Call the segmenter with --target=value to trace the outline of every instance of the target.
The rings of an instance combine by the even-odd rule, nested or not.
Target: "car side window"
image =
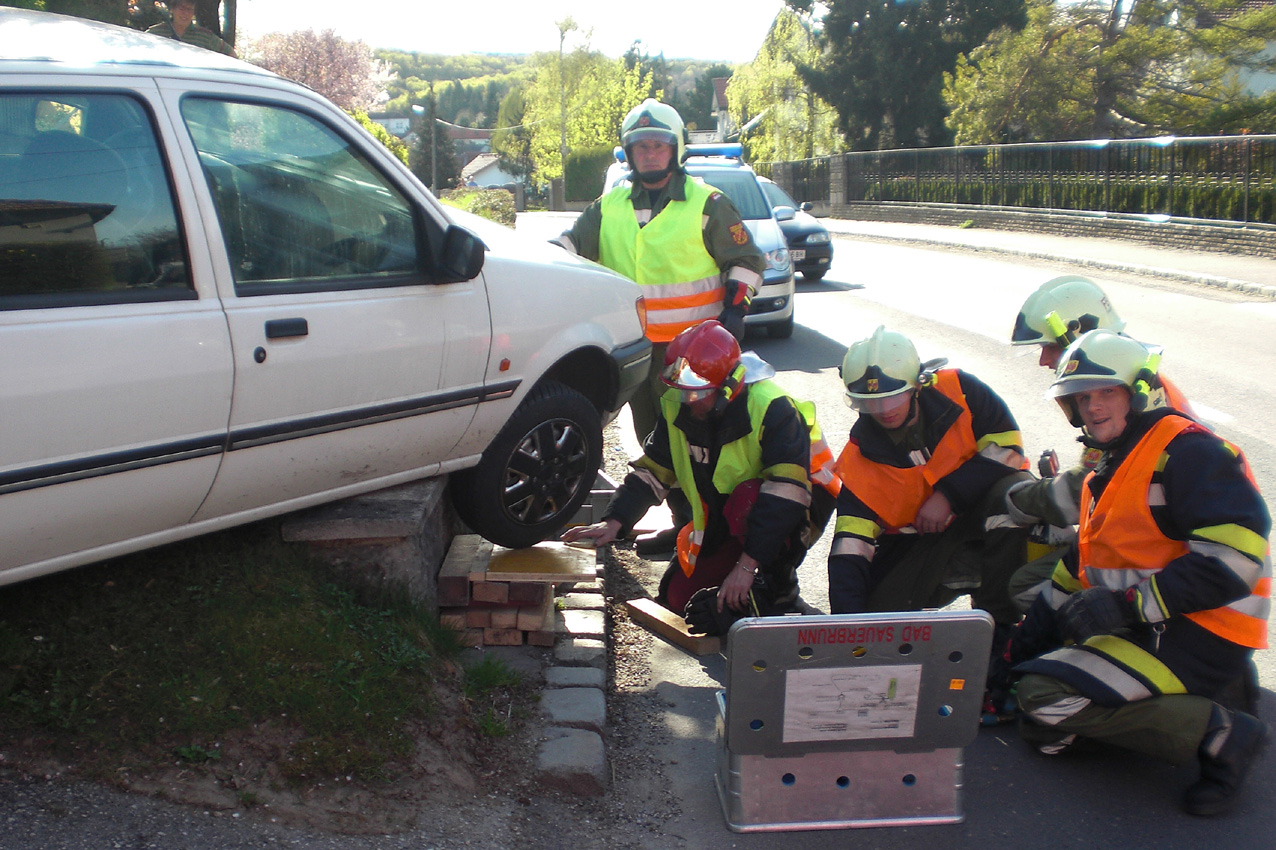
[[[170,183],[149,113],[140,101],[124,93],[16,92],[0,94],[0,309],[22,309],[194,298]]]
[[[352,144],[313,116],[279,105],[188,96],[182,103],[182,114],[196,147],[220,222],[238,295],[259,295],[288,291],[394,285],[419,280],[418,239],[412,204]]]

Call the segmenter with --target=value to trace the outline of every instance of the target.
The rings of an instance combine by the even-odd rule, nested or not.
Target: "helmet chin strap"
[[[671,164],[665,168],[657,171],[643,172],[638,172],[637,175],[639,182],[645,184],[651,184],[658,183],[663,180],[672,175],[675,167]]]

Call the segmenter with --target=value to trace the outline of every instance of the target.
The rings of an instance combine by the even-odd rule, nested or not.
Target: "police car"
[[[759,176],[759,181],[772,206],[787,241],[791,259],[797,272],[801,273],[806,281],[813,282],[821,280],[826,274],[831,264],[833,248],[828,229],[810,212],[814,206],[809,202],[799,204],[781,187],[767,178]]]
[[[789,338],[794,329],[794,269],[781,225],[761,187],[758,175],[743,161],[743,147],[737,143],[688,145],[684,168],[690,176],[696,177],[727,195],[738,209],[755,243],[766,257],[763,285],[753,300],[745,327],[763,329],[773,338]],[[608,168],[605,178],[604,192],[631,176],[622,147],[613,149],[617,161]]]

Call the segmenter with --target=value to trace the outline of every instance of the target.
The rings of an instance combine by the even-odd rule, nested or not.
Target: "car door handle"
[[[266,321],[265,326],[266,339],[273,339],[308,336],[308,324],[306,318],[290,318]]]

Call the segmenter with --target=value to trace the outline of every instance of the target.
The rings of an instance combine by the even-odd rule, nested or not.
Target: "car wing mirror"
[[[775,216],[778,221],[786,221],[794,219],[796,215],[796,211],[793,207],[784,205],[774,207],[773,211]]]
[[[461,282],[471,280],[477,277],[483,268],[487,247],[478,236],[466,229],[454,224],[449,224],[444,236],[443,252],[438,264],[438,279],[442,282]]]

